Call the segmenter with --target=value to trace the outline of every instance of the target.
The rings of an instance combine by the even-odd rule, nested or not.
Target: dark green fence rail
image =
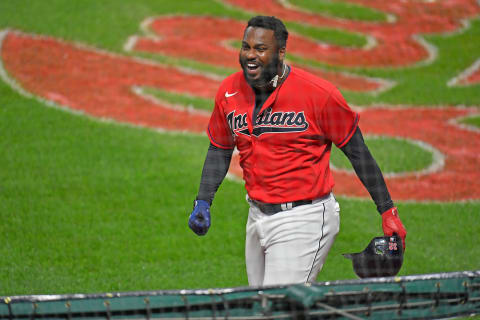
[[[0,298],[0,319],[52,319],[105,319],[109,320],[124,319],[238,319],[437,319],[480,314],[480,271],[471,271],[420,275],[400,277],[337,281],[302,285],[256,288],[249,287],[218,289],[138,292],[91,294],[13,296]]]

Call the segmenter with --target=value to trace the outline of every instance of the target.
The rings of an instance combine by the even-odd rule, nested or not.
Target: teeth
[[[248,67],[253,68],[257,67],[257,65],[256,64],[252,64],[251,63],[247,64]]]

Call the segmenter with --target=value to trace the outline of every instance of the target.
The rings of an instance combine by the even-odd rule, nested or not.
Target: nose
[[[249,60],[255,59],[256,58],[256,54],[254,49],[253,48],[249,48],[251,49],[246,50],[245,55],[245,57]]]

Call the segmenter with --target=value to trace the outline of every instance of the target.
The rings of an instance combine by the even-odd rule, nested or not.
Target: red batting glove
[[[403,250],[405,250],[405,240],[407,233],[405,228],[402,223],[398,214],[398,208],[394,207],[382,213],[382,226],[385,236],[392,236],[395,232],[402,240],[403,246]]]

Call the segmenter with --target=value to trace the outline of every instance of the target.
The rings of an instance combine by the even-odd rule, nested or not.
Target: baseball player
[[[284,63],[288,33],[283,23],[275,17],[258,16],[250,19],[244,33],[239,59],[242,70],[227,77],[220,86],[215,98],[215,106],[210,119],[207,132],[210,142],[204,165],[198,194],[188,224],[197,235],[205,235],[210,227],[210,209],[215,193],[227,173],[234,148],[238,150],[247,194],[246,198],[250,206],[246,228],[245,256],[249,286],[260,286],[311,282],[315,280],[339,231],[340,219],[340,208],[332,192],[334,183],[329,166],[332,143],[342,150],[351,162],[358,176],[372,197],[382,218],[382,226],[385,235],[398,234],[405,243],[406,232],[388,191],[381,172],[365,144],[358,124],[360,116],[350,108],[340,93],[331,83]]]

